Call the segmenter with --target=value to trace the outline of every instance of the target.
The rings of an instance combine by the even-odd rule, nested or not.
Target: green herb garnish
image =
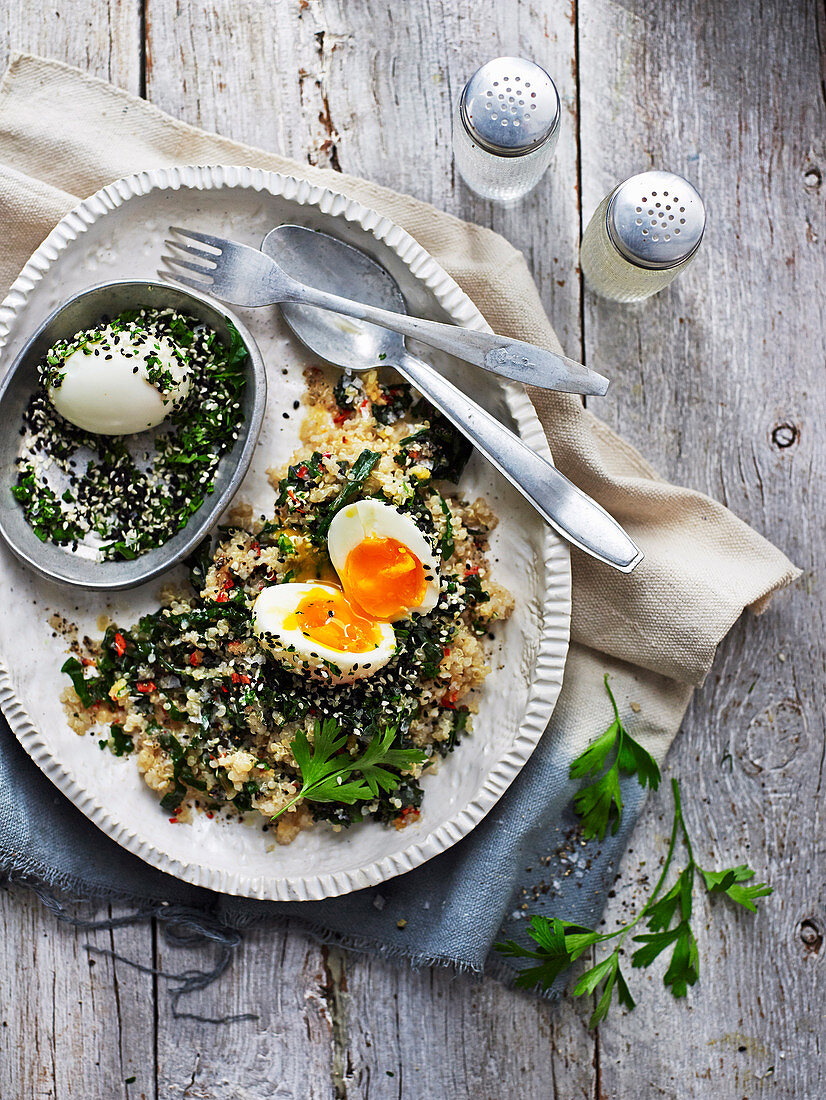
[[[445,530],[440,540],[440,555],[443,560],[449,559],[454,553],[455,549],[455,545],[453,537],[453,529],[452,514],[447,503],[441,494],[437,492],[436,495],[445,519]]]
[[[75,657],[69,657],[62,666],[60,670],[69,676],[75,691],[84,707],[89,707],[105,698],[111,685],[102,677],[98,675],[86,679],[84,667]]]
[[[408,454],[415,452],[414,462],[430,464],[432,478],[458,482],[473,449],[472,444],[443,416],[422,399],[413,406],[412,415],[418,418],[427,419],[429,426],[400,441]]]
[[[402,777],[388,768],[404,769],[427,762],[427,755],[417,749],[392,748],[397,731],[391,728],[374,738],[359,756],[353,757],[346,751],[347,735],[340,732],[339,724],[333,719],[316,722],[312,747],[304,731],[299,731],[291,743],[292,752],[301,772],[302,790],[273,816],[273,821],[301,800],[322,803],[338,802],[349,804],[378,798],[380,791],[391,792],[402,782]]]
[[[313,542],[322,543],[326,538],[332,519],[343,508],[363,492],[364,485],[382,455],[365,448],[358,456],[345,479],[342,487],[337,495],[323,510],[318,521],[315,525],[312,534]]]
[[[52,541],[62,545],[76,542],[84,537],[84,530],[66,516],[57,496],[47,484],[39,481],[33,467],[26,463],[20,463],[17,483],[13,485],[11,491],[16,500],[22,504],[25,517],[38,539],[43,542]],[[62,498],[67,504],[66,498],[64,493]]]
[[[110,735],[108,739],[104,739],[100,743],[101,748],[108,747],[113,754],[119,757],[131,754],[134,750],[134,742],[132,736],[125,733],[123,727],[116,723],[112,723],[110,727]]]
[[[655,760],[627,731],[622,723],[614,696],[610,688],[607,673],[603,679],[615,714],[614,720],[604,733],[573,761],[570,767],[570,776],[574,779],[599,775],[594,781],[580,790],[574,798],[574,809],[582,820],[583,836],[587,839],[597,836],[602,840],[610,825],[612,834],[616,834],[622,817],[622,797],[620,787],[620,775],[636,775],[641,786],[657,790],[660,780],[660,770]],[[612,756],[612,761],[605,771],[607,759]]]
[[[620,957],[624,942],[633,928],[644,920],[650,931],[632,937],[633,941],[642,944],[630,957],[633,968],[647,967],[663,952],[671,950],[669,964],[662,981],[676,998],[684,997],[699,975],[699,957],[696,939],[691,928],[694,883],[698,872],[709,894],[722,894],[751,912],[756,912],[755,900],[773,893],[772,887],[764,883],[745,885],[756,873],[744,863],[721,871],[706,871],[696,863],[682,810],[679,783],[673,779],[674,812],[670,841],[663,869],[646,903],[634,919],[610,933],[602,933],[558,918],[532,917],[528,933],[537,947],[528,949],[514,940],[496,944],[495,948],[506,957],[533,959],[535,964],[521,970],[515,984],[528,989],[538,985],[546,989],[588,949],[614,940],[614,946],[610,953],[585,972],[574,987],[574,995],[590,995],[599,989],[599,997],[589,1024],[595,1028],[609,1011],[616,990],[618,1002],[631,1010],[636,1006],[620,967]],[[688,861],[667,893],[660,896],[670,870],[678,837],[682,837]]]

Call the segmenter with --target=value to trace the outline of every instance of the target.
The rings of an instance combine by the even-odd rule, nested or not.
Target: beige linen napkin
[[[606,725],[610,707],[599,685],[604,671],[611,671],[618,700],[640,703],[634,730],[661,761],[680,724],[693,686],[703,682],[718,645],[746,606],[759,611],[774,591],[790,583],[798,572],[784,555],[718,503],[699,493],[664,482],[635,450],[570,396],[536,391],[532,395],[558,467],[617,518],[645,551],[645,561],[628,577],[573,550],[572,647],[558,713],[571,726],[572,742],[584,744]],[[306,178],[361,201],[403,226],[428,250],[470,296],[495,330],[561,351],[522,255],[494,232],[461,221],[422,202],[353,177],[312,167],[196,129],[169,117],[146,102],[60,63],[16,54],[0,88],[0,223],[3,229],[0,280],[4,293],[34,248],[78,199],[129,173],[183,163],[243,164]]]

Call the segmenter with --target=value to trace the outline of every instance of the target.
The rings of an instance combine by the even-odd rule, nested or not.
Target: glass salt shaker
[[[561,113],[559,96],[553,80],[539,65],[524,59],[513,57],[501,57],[488,62],[476,71],[464,87],[455,111],[453,126],[453,150],[456,167],[467,185],[482,197],[505,202],[514,201],[527,193],[538,183],[551,161],[557,144]]]
[[[600,296],[620,302],[640,301],[664,289],[694,258],[702,240],[706,220],[704,204],[697,190],[684,178],[667,171],[648,171],[627,179],[606,196],[593,215],[583,235],[580,253],[581,269],[587,285]]]

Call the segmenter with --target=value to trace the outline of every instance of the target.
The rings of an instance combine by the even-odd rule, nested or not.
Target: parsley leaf
[[[754,877],[755,872],[745,864],[720,872],[716,872],[699,869],[708,891],[712,893],[724,893],[732,900],[752,912],[756,912],[755,899],[766,896],[772,893],[772,888],[763,882],[744,887],[742,883]]]
[[[577,924],[556,918],[549,919],[543,916],[536,915],[531,918],[529,934],[538,946],[538,950],[527,948],[512,939],[496,945],[496,949],[506,957],[522,957],[540,960],[540,965],[522,969],[514,983],[520,988],[531,988],[538,984],[547,990],[559,975],[588,948],[602,939],[602,935]]]
[[[351,805],[358,801],[368,801],[379,796],[380,790],[389,792],[401,785],[402,777],[390,768],[405,769],[426,762],[428,756],[417,749],[392,748],[396,732],[395,728],[389,728],[370,742],[360,756],[352,757],[346,749],[347,735],[341,732],[334,718],[320,722],[316,721],[312,746],[303,729],[297,733],[291,744],[292,752],[301,773],[302,790],[273,816],[272,821],[301,800],[319,803],[343,802]]]
[[[641,786],[657,790],[661,777],[659,767],[651,755],[627,731],[621,721],[616,701],[609,685],[607,673],[603,680],[615,714],[614,722],[571,763],[569,775],[574,779],[597,776],[594,782],[582,788],[574,798],[574,810],[582,819],[583,835],[586,840],[598,836],[601,841],[610,826],[612,834],[617,834],[622,815],[622,799],[619,775],[636,775]],[[611,756],[612,762],[603,773]]]

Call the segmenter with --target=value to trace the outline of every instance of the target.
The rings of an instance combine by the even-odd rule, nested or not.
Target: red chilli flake
[[[480,570],[480,566],[466,566],[464,576],[467,577],[479,574]]]
[[[249,684],[251,681],[249,676],[244,674],[240,674],[234,671],[231,675],[231,680],[233,684]]]
[[[136,690],[140,693],[147,694],[156,691],[156,685],[154,681],[149,681],[144,683],[140,683],[136,685]]]
[[[397,816],[392,820],[397,830],[401,830],[412,821],[418,820],[420,816],[420,811],[416,808],[412,806],[408,806],[403,808]]]
[[[339,424],[348,419],[351,415],[350,411],[344,410],[339,413],[333,417],[333,421],[335,424]]]
[[[121,633],[117,632],[114,637],[114,647],[118,657],[123,656],[126,650],[126,643]]]
[[[196,667],[200,666],[202,662],[203,656],[200,650],[196,650],[189,656],[189,662],[191,666]]]
[[[178,818],[176,817],[171,817],[168,819],[170,823],[175,824],[179,823]]]
[[[226,591],[220,591],[216,596],[216,602],[221,603],[228,601],[228,596]]]
[[[444,658],[449,656],[451,652],[451,648],[448,646],[443,646],[443,654]]]
[[[455,709],[458,694],[456,690],[452,690],[443,696],[440,701],[441,706],[447,709]]]
[[[306,465],[302,464],[296,471],[296,476],[302,479],[306,477],[308,473],[308,469]]]

